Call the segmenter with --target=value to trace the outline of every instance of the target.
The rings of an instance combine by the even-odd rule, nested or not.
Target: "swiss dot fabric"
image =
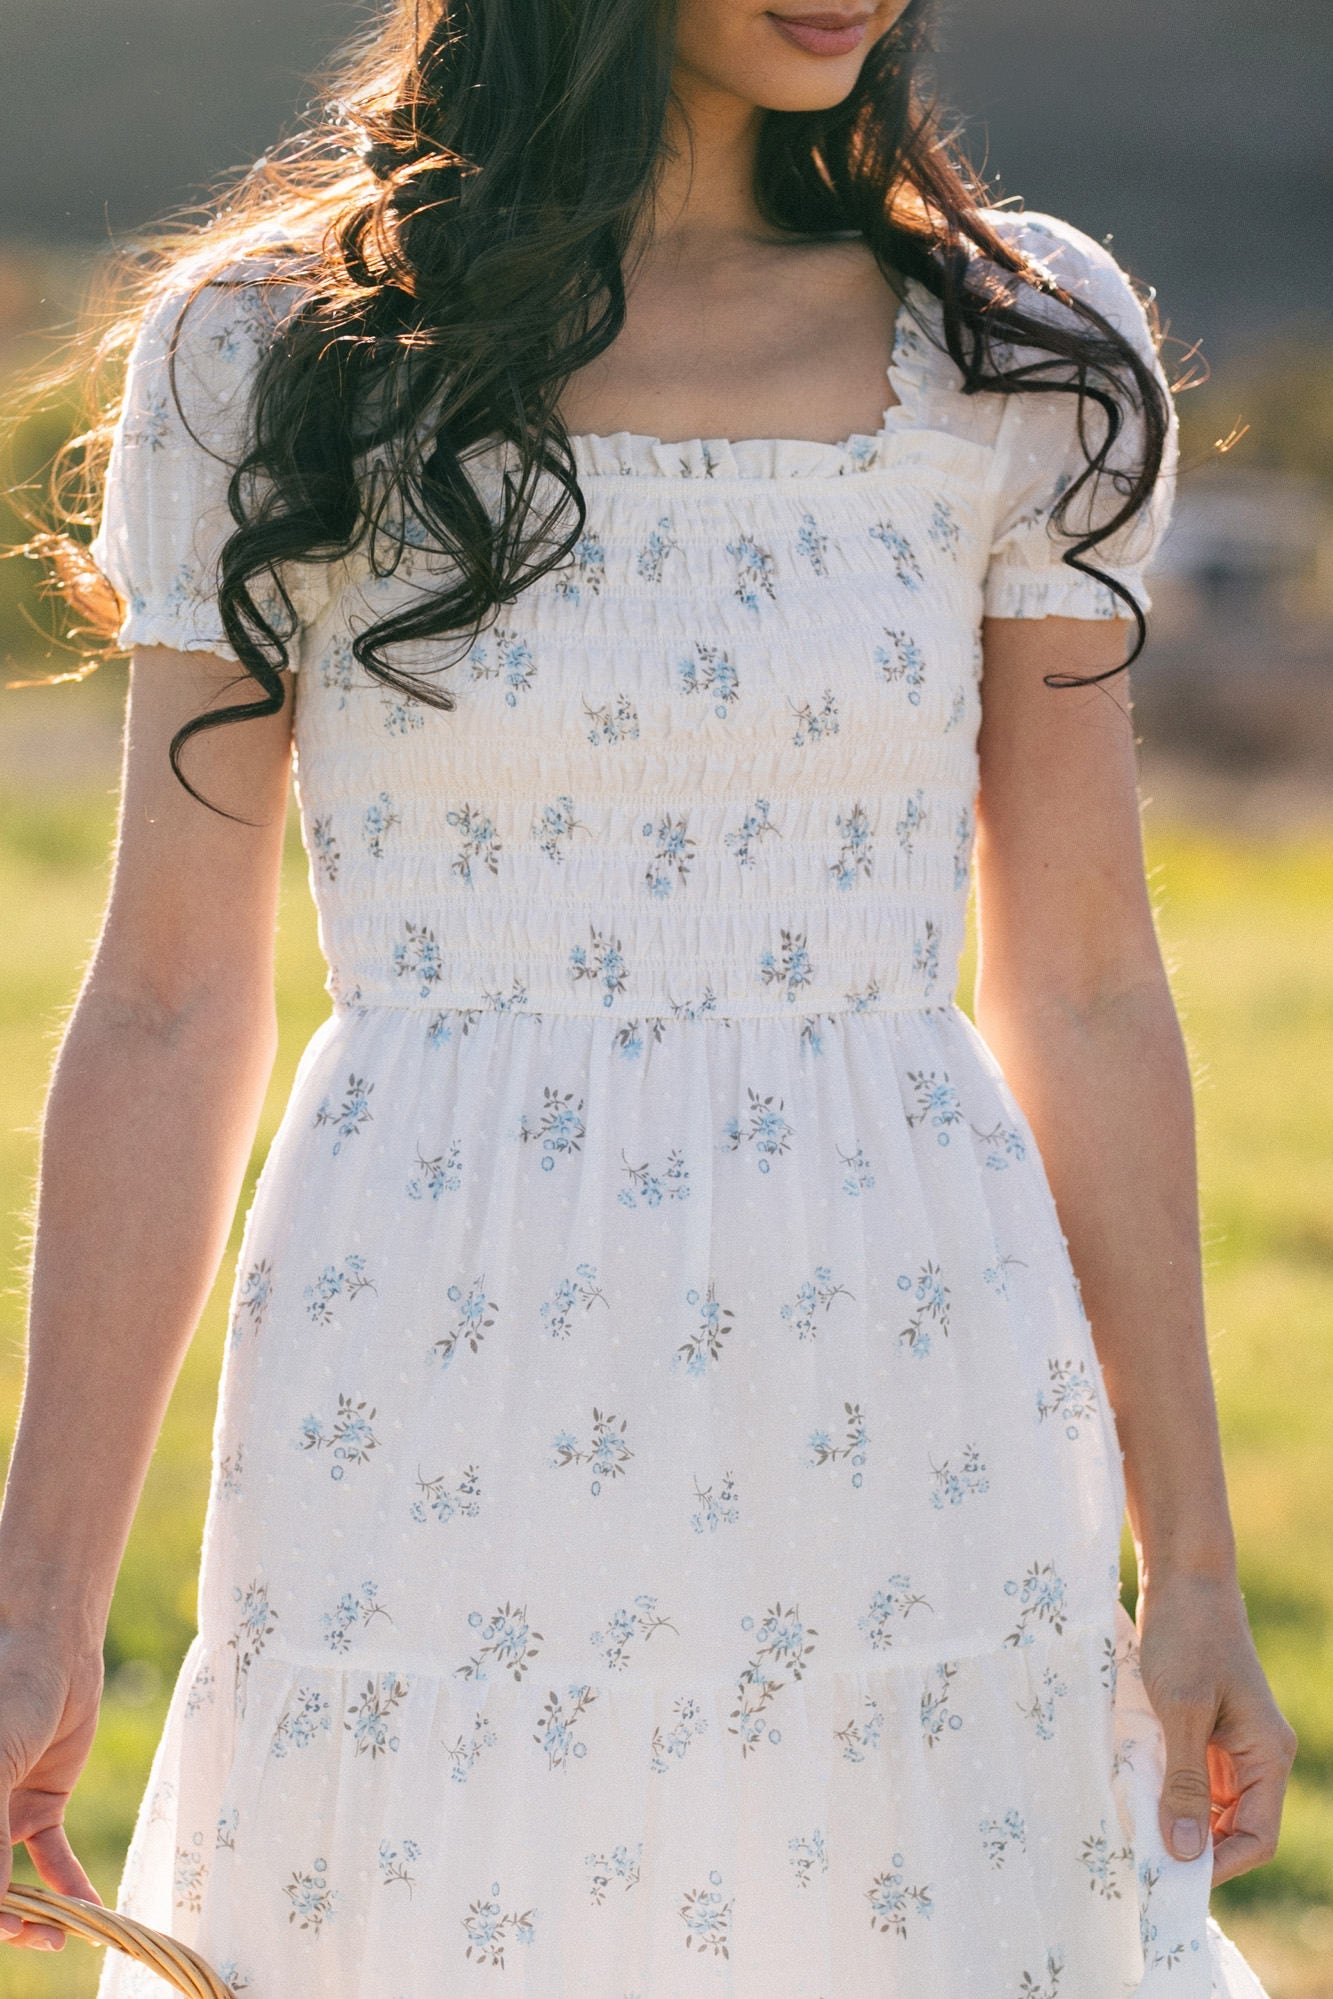
[[[458,705],[445,713],[371,682],[351,640],[430,577],[424,550],[379,581],[353,562],[296,578],[298,790],[332,1007],[308,1046],[245,1226],[218,1407],[196,1636],[177,1682],[121,1885],[122,1907],[193,1942],[253,1999],[426,1999],[471,1989],[568,1999],[1251,1999],[1261,1988],[1208,1918],[1209,1860],[1173,1862],[1156,1826],[1163,1749],[1117,1590],[1122,1468],[1092,1339],[1033,1137],[990,1051],[953,999],[973,843],[981,616],[1114,615],[1110,592],[1061,565],[1048,511],[1078,465],[1067,398],[962,397],[927,294],[913,286],[900,321],[882,430],[841,443],[576,438],[588,525],[570,561],[512,603],[447,675]],[[97,552],[127,604],[123,641],[227,650],[212,591],[227,468],[184,434],[162,387],[165,306],[136,353]],[[200,298],[182,341],[200,431],[225,439],[279,298],[242,286]],[[1111,259],[1063,223],[1005,215],[999,222],[1148,345],[1137,304]],[[1149,518],[1109,553],[1132,588],[1166,516],[1168,471]],[[108,1957],[100,1999],[150,1992],[151,1980]]]

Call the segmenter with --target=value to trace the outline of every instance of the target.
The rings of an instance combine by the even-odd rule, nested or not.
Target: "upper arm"
[[[1062,560],[1071,543],[1051,528],[1052,510],[1086,466],[1074,396],[1018,393],[1007,398],[993,474],[994,536],[985,582],[977,858],[983,987],[989,1007],[1013,990],[1027,1003],[1041,991],[1077,1004],[1162,974],[1142,856],[1136,757],[1127,672],[1090,686],[1049,687],[1044,675],[1100,675],[1123,665],[1133,627],[1108,587]],[[1002,227],[1074,292],[1083,294],[1127,338],[1166,386],[1146,316],[1125,274],[1105,250],[1055,218],[1005,216]],[[1147,609],[1144,573],[1169,519],[1176,466],[1176,426],[1168,395],[1169,421],[1159,476],[1144,508],[1083,558],[1114,576]],[[1115,482],[1102,478],[1083,490],[1068,526],[1084,530],[1112,517],[1121,500]],[[1140,417],[1131,409],[1111,455],[1112,466],[1133,465],[1144,447]]]
[[[987,619],[983,633],[982,711],[976,855],[982,980],[990,999],[1010,991],[1027,1003],[1035,991],[1078,1005],[1160,975],[1160,960],[1143,862],[1134,735],[1127,673],[1087,687],[1047,687],[1042,676],[1052,672],[1098,673],[1123,661],[1131,628],[1125,621],[1051,617],[1040,619]]]
[[[125,733],[120,816],[110,897],[87,985],[99,999],[154,1024],[175,1022],[214,1010],[227,1017],[272,1007],[273,950],[290,760],[292,703],[288,701],[279,713],[202,730],[185,744],[180,761],[192,785],[222,813],[192,798],[173,773],[168,754],[171,738],[183,722],[206,709],[244,700],[259,692],[235,664],[207,651],[179,651],[156,645],[133,649]]]

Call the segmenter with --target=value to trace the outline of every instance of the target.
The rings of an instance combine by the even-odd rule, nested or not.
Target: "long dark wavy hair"
[[[217,592],[224,631],[260,695],[191,717],[173,737],[170,761],[184,785],[179,752],[196,731],[279,711],[297,618],[282,580],[293,564],[333,561],[361,549],[381,575],[401,560],[405,519],[435,557],[434,588],[355,635],[352,652],[371,678],[443,710],[455,705],[443,675],[500,609],[569,554],[585,526],[585,504],[557,402],[567,378],[614,341],[625,320],[627,265],[663,159],[672,67],[672,9],[660,0],[396,0],[390,15],[343,55],[304,126],[224,193],[203,218],[159,233],[137,264],[131,305],[102,338],[103,358],[125,349],[146,303],[190,262],[190,299],[206,282],[291,282],[281,255],[269,275],[223,276],[256,233],[290,251],[301,267],[298,303],[278,324],[255,371],[246,450],[227,490],[235,525],[221,552]],[[849,97],[827,111],[763,113],[756,163],[756,201],[773,228],[807,238],[859,231],[895,291],[914,278],[940,300],[943,336],[966,393],[1076,395],[1086,467],[1062,495],[1052,519],[1061,530],[1078,493],[1111,487],[1105,516],[1069,536],[1064,562],[1104,583],[1129,607],[1142,649],[1145,616],[1129,590],[1095,564],[1097,548],[1143,508],[1162,466],[1169,401],[1150,363],[1107,319],[1031,265],[986,223],[983,191],[946,136],[924,78],[934,0],[914,0],[871,50]],[[94,629],[113,634],[121,606],[85,553],[116,405],[109,400],[57,466],[58,523],[28,545],[54,562],[59,587]],[[468,470],[468,452],[500,441],[511,447],[499,505],[484,499]],[[457,638],[424,674],[394,664],[395,646]],[[1047,675],[1051,685],[1085,684],[1099,676]]]

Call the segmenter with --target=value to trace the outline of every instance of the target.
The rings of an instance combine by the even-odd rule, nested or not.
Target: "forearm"
[[[0,1618],[50,1616],[100,1633],[144,1478],[170,1393],[225,1247],[273,1057],[272,1028],[257,1007],[204,1006],[187,1019],[155,1020],[85,994],[71,1020],[55,1068],[44,1117],[31,1284],[30,1330],[24,1396],[0,1521]]]
[[[1020,1004],[983,975],[977,994],[977,1023],[999,1058],[1041,1149],[1111,1397],[1124,1458],[1128,1507],[1143,1570],[1230,1574],[1235,1559],[1204,1324],[1192,1094],[1186,1053],[1165,976],[1076,1007],[1046,993]]]

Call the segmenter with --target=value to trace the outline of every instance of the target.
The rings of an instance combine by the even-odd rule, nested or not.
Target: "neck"
[[[640,231],[640,250],[702,256],[722,255],[739,239],[771,238],[773,232],[762,216],[753,193],[756,149],[763,112],[756,107],[678,68],[667,118],[665,155],[651,208]]]

